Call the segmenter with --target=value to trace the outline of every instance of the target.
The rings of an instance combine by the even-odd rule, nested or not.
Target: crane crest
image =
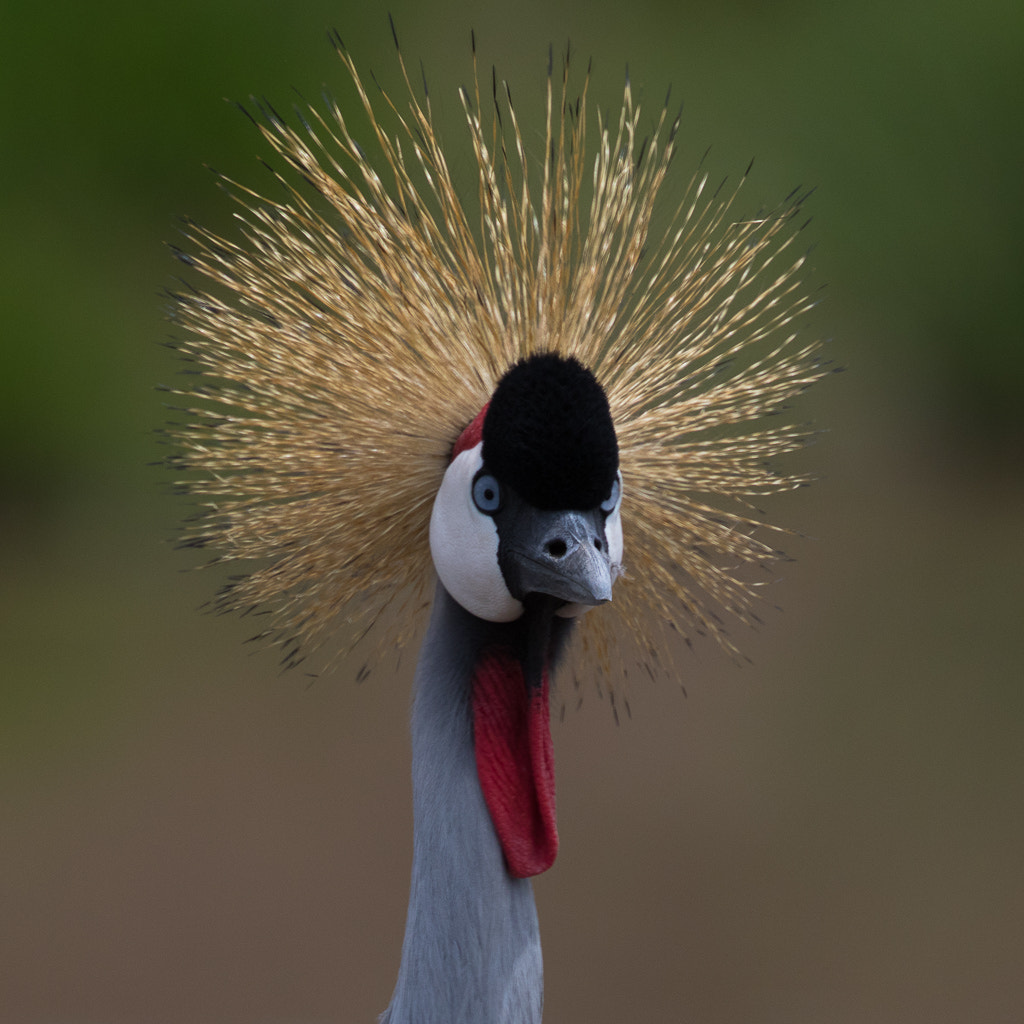
[[[651,659],[662,629],[684,636],[709,632],[731,649],[721,611],[749,621],[764,568],[782,555],[753,499],[800,486],[806,478],[775,469],[775,460],[801,447],[808,431],[799,425],[763,420],[824,374],[815,342],[801,340],[796,326],[813,304],[801,282],[806,257],[799,244],[801,194],[748,216],[737,212],[742,185],[714,191],[700,168],[659,220],[654,215],[677,144],[678,120],[665,108],[656,112],[650,137],[641,139],[641,112],[627,80],[618,116],[589,123],[587,70],[575,95],[570,54],[548,72],[543,157],[533,166],[506,86],[481,96],[474,44],[474,87],[461,93],[478,195],[461,196],[449,167],[451,140],[442,145],[428,99],[411,84],[399,51],[406,96],[370,93],[347,50],[335,40],[362,111],[357,125],[335,100],[286,119],[270,108],[253,120],[282,165],[266,193],[224,179],[238,206],[239,229],[231,239],[191,224],[180,257],[195,280],[173,297],[177,347],[192,367],[179,389],[185,422],[168,430],[177,451],[170,460],[199,507],[181,541],[244,569],[216,598],[217,609],[272,613],[262,637],[282,645],[285,664],[295,664],[331,634],[352,645],[377,623],[381,643],[418,620],[432,579],[428,541],[431,505],[458,439],[484,408],[483,454],[540,507],[581,507],[604,500],[621,467],[626,570],[611,605],[585,617],[583,659],[620,674]]]

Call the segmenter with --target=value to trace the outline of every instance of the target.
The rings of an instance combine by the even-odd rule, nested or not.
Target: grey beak
[[[545,594],[569,603],[596,605],[612,600],[612,578],[603,516],[600,512],[558,511],[553,512],[524,507],[502,535],[499,550],[499,562],[511,593],[519,600],[531,593]]]

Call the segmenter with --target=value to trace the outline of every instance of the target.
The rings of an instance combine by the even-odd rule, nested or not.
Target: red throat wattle
[[[548,681],[546,669],[540,686],[527,686],[521,664],[508,649],[491,649],[481,656],[473,678],[473,712],[475,749],[478,777],[511,875],[522,879],[544,872],[554,863],[558,847],[555,806],[554,756],[549,724]]]

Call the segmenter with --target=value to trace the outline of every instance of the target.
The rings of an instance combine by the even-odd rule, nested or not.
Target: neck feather
[[[391,1004],[380,1020],[386,1024],[540,1024],[542,997],[542,964],[537,917],[530,880],[510,876],[479,782],[474,745],[472,715],[472,677],[480,652],[490,644],[509,641],[509,627],[484,622],[463,611],[438,584],[430,623],[418,663],[412,721],[414,833],[414,853],[409,907],[399,977]]]

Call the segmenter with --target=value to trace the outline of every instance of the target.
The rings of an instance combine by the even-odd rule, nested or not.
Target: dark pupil
[[[495,496],[495,492],[492,488],[488,487],[483,492],[483,496],[486,501],[489,502],[493,500]]]

